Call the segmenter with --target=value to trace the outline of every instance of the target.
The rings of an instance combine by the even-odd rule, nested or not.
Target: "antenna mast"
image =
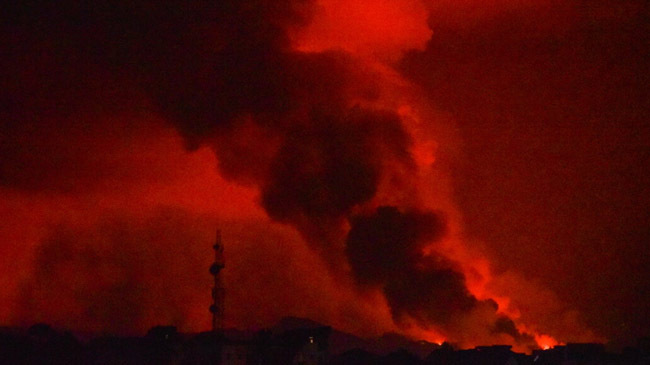
[[[223,286],[223,282],[220,271],[225,267],[223,253],[223,247],[221,237],[221,231],[217,230],[216,242],[213,247],[215,251],[215,260],[210,268],[210,272],[214,278],[214,285],[212,292],[213,304],[209,307],[212,314],[212,332],[219,336],[223,335],[224,323],[224,308],[225,290]]]

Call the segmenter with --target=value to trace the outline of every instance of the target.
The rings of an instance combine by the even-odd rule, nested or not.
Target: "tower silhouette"
[[[219,336],[223,335],[224,317],[224,307],[225,291],[223,284],[222,278],[220,274],[221,270],[225,267],[223,253],[223,247],[221,239],[221,231],[217,229],[217,234],[216,241],[213,247],[215,251],[215,260],[209,269],[214,278],[214,285],[212,292],[213,303],[210,307],[210,310],[213,316],[212,323],[212,331]]]

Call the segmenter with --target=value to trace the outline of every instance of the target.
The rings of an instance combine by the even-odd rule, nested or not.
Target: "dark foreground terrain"
[[[0,329],[0,364],[242,364],[330,364],[334,365],[355,364],[371,364],[512,365],[537,364],[586,365],[625,365],[650,364],[649,339],[640,340],[637,347],[627,348],[619,353],[608,353],[602,344],[569,344],[546,350],[536,350],[530,355],[512,352],[510,346],[482,346],[466,350],[457,350],[447,343],[439,345],[422,341],[413,341],[397,334],[389,334],[373,339],[364,339],[304,320],[289,317],[271,329],[250,333],[231,330],[221,335],[209,332],[194,334],[179,334],[173,326],[155,326],[143,337],[126,337],[104,336],[82,341],[70,333],[58,331],[45,324],[37,324],[26,330],[7,328]]]

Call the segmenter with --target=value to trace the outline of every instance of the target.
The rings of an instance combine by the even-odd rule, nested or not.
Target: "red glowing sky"
[[[279,77],[232,76],[270,86],[286,83],[291,89],[278,109],[264,91],[244,87],[228,106],[231,123],[212,130],[199,123],[191,127],[174,113],[179,93],[189,116],[205,117],[190,106],[212,84],[188,70],[171,76],[173,88],[150,91],[148,77],[167,81],[164,67],[141,77],[97,61],[96,38],[72,35],[74,6],[63,7],[57,18],[36,31],[31,26],[54,10],[17,7],[1,37],[12,55],[1,62],[3,76],[0,151],[0,325],[26,325],[40,320],[79,331],[141,333],[154,324],[172,323],[189,332],[209,328],[211,242],[218,226],[222,229],[226,252],[226,324],[243,328],[268,326],[287,315],[311,318],[357,334],[376,335],[392,330],[433,341],[448,339],[469,347],[490,341],[529,346],[511,331],[532,336],[540,346],[558,342],[604,340],[623,343],[647,333],[648,293],[649,179],[646,169],[650,147],[648,91],[648,6],[639,1],[519,1],[319,0],[309,7],[306,21],[272,20],[286,28],[288,42],[270,65],[293,65]],[[394,303],[384,287],[358,285],[364,274],[346,262],[346,232],[364,219],[378,219],[373,211],[384,205],[398,206],[408,218],[430,210],[445,218],[445,238],[409,243],[421,262],[443,261],[444,272],[459,273],[477,307],[442,323],[412,303]],[[316,193],[343,200],[341,211],[327,216],[318,209],[339,209],[318,200],[295,206],[273,203],[268,193],[278,190],[270,176],[302,180],[274,158],[279,155],[301,167],[298,152],[323,163],[300,172],[315,177],[327,170],[329,142],[318,133],[330,133],[348,147],[340,154],[371,166],[358,176],[363,180],[379,171],[372,194],[347,207],[348,196],[325,189]],[[303,129],[305,107],[320,97],[337,108],[363,111],[332,128]],[[217,50],[228,36],[201,26],[202,48],[177,62],[185,66],[218,67],[210,63],[211,47]],[[517,330],[495,330],[490,301],[498,303],[496,313],[512,320]],[[259,16],[265,18],[294,4],[283,0],[277,8],[265,5]],[[395,117],[405,132],[406,158],[394,132]],[[290,139],[297,135],[325,148],[315,152]],[[344,123],[361,125],[368,134],[358,138]],[[256,101],[255,107],[236,105],[241,95]],[[261,45],[277,40],[254,33]],[[369,115],[386,126],[364,125]],[[331,246],[314,244],[318,235]]]

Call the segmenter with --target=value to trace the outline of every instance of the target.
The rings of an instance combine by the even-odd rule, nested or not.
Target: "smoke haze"
[[[614,6],[604,1],[591,8],[579,3],[533,2],[529,5],[499,0],[488,8],[475,2],[423,2],[404,0],[373,6],[360,1],[249,0],[208,2],[99,1],[92,4],[65,2],[7,6],[1,41],[10,54],[2,60],[0,147],[1,240],[5,267],[2,322],[25,324],[40,320],[76,330],[138,333],[155,324],[172,323],[184,330],[205,330],[208,325],[210,243],[217,225],[223,227],[226,252],[227,325],[259,328],[287,315],[309,317],[361,335],[397,331],[433,341],[448,340],[466,346],[505,342],[525,350],[540,344],[541,335],[561,341],[594,340],[648,328],[623,309],[601,321],[602,310],[619,298],[629,299],[629,309],[642,314],[642,282],[621,283],[615,263],[634,257],[630,270],[642,269],[643,213],[631,208],[632,198],[613,188],[620,180],[638,192],[647,176],[640,172],[648,139],[643,117],[647,110],[646,63],[641,55],[648,46],[637,37],[648,22],[642,5],[627,1],[613,17],[604,11]],[[602,260],[612,262],[604,285],[585,274]],[[599,226],[618,211],[634,217],[633,224]],[[623,290],[595,308],[586,304],[620,284]],[[578,281],[586,290],[575,299],[568,292]],[[617,251],[614,236],[628,237],[630,244]],[[585,250],[592,261],[582,270],[577,263]],[[616,149],[631,138],[633,147]]]

